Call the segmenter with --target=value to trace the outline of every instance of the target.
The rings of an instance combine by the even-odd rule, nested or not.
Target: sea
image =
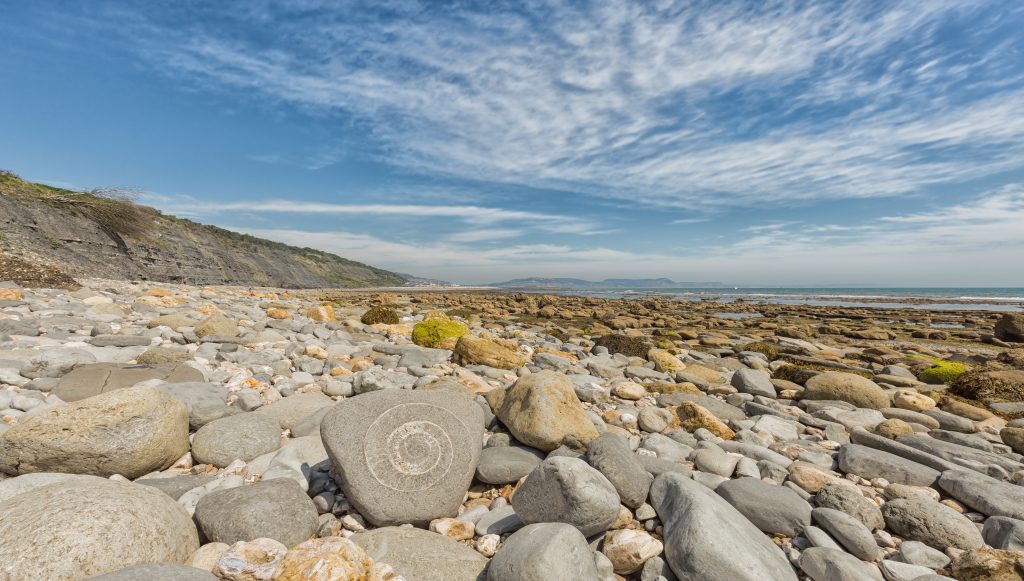
[[[566,289],[529,291],[550,294],[615,298],[642,298],[654,296],[667,296],[682,301],[711,301],[727,303],[741,300],[747,303],[757,303],[874,308],[902,308],[926,310],[968,310],[1010,312],[1024,312],[1024,288],[1016,287],[994,288],[965,287],[901,288],[866,288],[860,287],[838,288],[802,288],[734,287],[710,288],[693,288],[594,289],[578,290]]]

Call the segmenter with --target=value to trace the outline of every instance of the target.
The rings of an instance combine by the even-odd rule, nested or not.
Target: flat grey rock
[[[700,484],[679,474],[665,473],[654,480],[650,495],[652,504],[664,524],[665,555],[674,573],[681,579],[700,579],[710,581],[796,581],[797,577],[780,548],[776,546],[750,521],[723,499]]]
[[[488,484],[502,485],[517,482],[532,471],[546,457],[543,453],[532,448],[517,446],[504,446],[500,447],[489,447],[482,450],[479,463],[476,472],[477,479]]]
[[[605,476],[618,492],[621,502],[628,507],[637,508],[646,501],[653,477],[646,471],[637,456],[633,453],[625,439],[615,434],[606,433],[589,442],[587,456],[590,464]]]
[[[515,512],[514,508],[509,505],[493,509],[482,516],[476,524],[476,531],[479,536],[487,534],[496,534],[500,535],[518,530],[524,526],[524,524]]]
[[[932,486],[938,479],[940,472],[927,466],[913,462],[890,453],[855,444],[846,444],[841,447],[838,455],[839,466],[844,472],[856,474],[864,478],[869,479],[880,477],[894,483],[918,486]]]
[[[716,487],[715,492],[724,499],[762,531],[768,534],[782,534],[792,538],[811,522],[811,506],[792,490],[782,486],[767,483],[757,478],[740,478],[726,482]]]
[[[876,559],[880,552],[871,532],[865,525],[855,518],[843,512],[834,509],[818,507],[812,511],[812,517],[815,523],[831,535],[841,545],[848,551],[859,559],[866,561],[872,561]]]
[[[952,497],[977,511],[989,516],[1004,516],[1024,520],[1024,487],[1012,485],[969,470],[943,471],[938,485]]]
[[[871,531],[884,528],[885,524],[881,511],[877,505],[859,492],[856,488],[841,484],[834,483],[825,485],[814,497],[815,504],[820,507],[835,509],[850,515],[864,524]]]
[[[350,539],[364,549],[373,560],[391,565],[395,571],[410,581],[483,581],[484,570],[489,561],[473,549],[433,532],[409,527],[385,527],[355,534]]]
[[[995,548],[1013,551],[1024,551],[1024,521],[1002,516],[994,516],[986,519],[982,532],[985,543]]]
[[[882,581],[883,577],[877,569],[853,556],[840,550],[821,547],[813,547],[802,552],[799,562],[800,567],[807,576],[814,581],[856,581],[875,580]]]
[[[313,502],[295,481],[284,478],[279,478],[233,488],[218,490],[203,496],[196,505],[195,518],[206,538],[212,541],[230,544],[240,541],[248,541],[262,537],[274,539],[290,547],[310,538],[316,530],[318,523],[318,514]]]
[[[531,472],[512,498],[512,504],[520,519],[527,524],[550,522],[559,522],[573,525],[587,537],[606,531],[617,518],[620,501],[618,493],[606,477],[582,460],[565,457],[549,457]]]
[[[575,527],[562,523],[535,523],[521,529],[509,537],[491,560],[486,577],[487,581],[514,581],[569,580],[599,580],[594,554],[583,534]]]
[[[213,574],[202,569],[186,565],[167,563],[158,563],[156,564],[144,564],[136,565],[117,571],[90,578],[89,581],[218,581]]]
[[[281,430],[277,422],[274,418],[253,413],[243,413],[218,419],[206,424],[195,433],[192,440],[192,455],[196,462],[213,465],[222,468],[237,459],[247,462],[261,455],[277,450],[280,446]]]
[[[186,405],[189,413],[189,424],[194,431],[207,423],[238,411],[224,404],[228,394],[227,388],[221,385],[199,381],[183,381],[160,384],[157,388]]]
[[[335,401],[321,393],[299,393],[261,407],[254,412],[263,415],[267,415],[276,419],[282,429],[290,429],[311,414],[322,408],[334,406]]]
[[[943,551],[930,547],[922,542],[910,540],[905,540],[900,545],[898,549],[897,556],[901,561],[911,564],[927,567],[931,569],[941,569],[950,563],[950,559]]]
[[[937,549],[944,550],[950,546],[965,550],[975,549],[984,545],[984,541],[976,526],[967,518],[953,509],[933,500],[921,498],[895,499],[884,504],[882,510],[888,530],[904,538],[919,541]]]
[[[408,523],[425,524],[436,518],[455,516],[472,480],[480,458],[484,419],[481,407],[468,396],[447,390],[380,390],[349,398],[339,403],[326,415],[321,424],[321,437],[335,468],[341,473],[344,493],[364,517],[378,527]]]
[[[764,371],[744,368],[739,370],[734,373],[731,379],[730,384],[742,393],[746,393],[776,399],[776,391],[771,381],[770,375]]]

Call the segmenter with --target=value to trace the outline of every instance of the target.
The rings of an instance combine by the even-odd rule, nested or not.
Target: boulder
[[[237,459],[247,462],[261,455],[277,450],[280,445],[281,431],[277,420],[269,416],[252,413],[244,413],[213,420],[199,429],[195,434],[192,441],[192,454],[195,462],[209,464],[222,468]]]
[[[525,523],[561,522],[575,526],[586,536],[602,533],[609,529],[618,516],[620,499],[613,485],[606,477],[583,461],[575,458],[554,456],[548,458],[529,474],[512,498],[512,505],[520,519]]]
[[[994,333],[996,337],[1004,341],[1015,342],[1024,342],[1024,314],[1018,313],[1005,313],[997,322],[994,328]]]
[[[506,539],[491,561],[487,574],[487,581],[536,581],[549,579],[580,580],[599,580],[593,552],[590,548],[584,535],[576,528],[568,524],[552,522],[531,524],[521,529]]]
[[[1024,520],[1024,487],[1009,484],[970,470],[950,470],[942,473],[938,483],[941,489],[957,500],[977,511],[988,516],[1002,516]]]
[[[104,476],[118,474],[133,479],[153,471],[167,468],[188,451],[188,412],[184,405],[158,390],[150,388],[133,388],[119,390],[50,409],[24,420],[0,435],[0,470],[14,475],[35,472],[58,472]]]
[[[268,405],[260,407],[254,413],[271,417],[277,420],[281,429],[289,429],[293,427],[306,417],[322,408],[333,406],[335,401],[321,393],[298,393],[289,397],[281,399]]]
[[[134,565],[120,570],[95,577],[91,577],[89,581],[217,581],[217,577],[211,573],[195,567],[187,565],[162,563],[144,564]]]
[[[834,400],[843,401],[861,408],[881,409],[890,407],[889,396],[884,390],[872,381],[856,374],[834,371],[829,371],[814,376],[805,383],[805,390],[800,394],[804,400]]]
[[[211,315],[199,323],[195,325],[194,332],[197,337],[202,338],[209,336],[228,337],[237,337],[240,333],[237,324],[220,313],[216,313]]]
[[[476,472],[477,479],[485,483],[499,485],[514,483],[530,473],[544,459],[544,455],[535,449],[518,446],[486,447],[481,453],[480,459]]]
[[[182,563],[200,546],[197,531],[186,511],[161,492],[148,487],[96,477],[81,477],[38,487],[0,503],[0,561],[5,579],[53,579],[80,580],[138,564],[155,562]]]
[[[586,414],[573,389],[571,381],[564,375],[550,371],[541,371],[519,378],[509,389],[489,391],[485,396],[495,414],[519,441],[546,452],[553,450],[563,445],[581,450],[598,435],[597,430]]]
[[[460,337],[454,348],[454,359],[457,364],[464,365],[482,365],[502,369],[514,369],[525,364],[525,359],[519,354],[493,341],[467,334]]]
[[[318,513],[313,502],[299,485],[290,479],[279,478],[231,488],[217,490],[202,497],[195,507],[195,519],[207,539],[228,544],[260,538],[270,538],[290,547],[308,539],[316,530],[318,523]]]
[[[425,524],[436,518],[455,516],[474,475],[479,461],[484,423],[483,409],[469,396],[447,390],[381,390],[347,399],[335,406],[321,422],[321,437],[334,466],[341,473],[344,494],[365,517],[377,527],[409,523]]]
[[[941,550],[951,547],[968,550],[984,546],[984,541],[981,534],[972,522],[964,516],[946,505],[924,498],[891,500],[883,505],[882,510],[887,527],[891,531],[906,539],[919,541]]]
[[[630,448],[628,442],[620,436],[610,433],[605,433],[589,443],[587,457],[590,464],[605,476],[612,484],[619,495],[622,504],[634,509],[645,503],[653,477],[644,469],[643,465]]]
[[[792,538],[811,522],[811,506],[794,491],[786,487],[768,483],[756,478],[740,478],[724,482],[715,489],[716,493],[724,499],[759,529],[768,534],[782,534]]]
[[[665,556],[675,575],[681,579],[700,579],[708,581],[796,581],[797,577],[781,549],[774,545],[758,528],[726,501],[702,485],[678,473],[664,473],[655,479],[650,492],[651,503],[664,525]]]
[[[169,382],[203,381],[202,372],[190,366],[179,364],[141,365],[121,365],[113,363],[97,363],[77,367],[61,379],[53,393],[66,402],[78,401],[95,395],[129,387],[141,382],[156,379]]]
[[[474,550],[442,535],[420,529],[405,527],[386,527],[358,533],[350,538],[354,543],[363,548],[374,561],[390,565],[398,573],[410,581],[477,581],[482,579],[488,560]]]

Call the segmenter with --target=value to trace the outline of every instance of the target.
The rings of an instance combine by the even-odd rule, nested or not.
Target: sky
[[[139,191],[139,201],[180,216],[300,246],[314,247],[401,273],[471,284],[525,277],[633,278],[656,277],[751,286],[1024,286],[1024,4],[1018,0],[824,1],[637,0],[492,2],[263,0],[203,2],[7,0],[0,5],[0,166],[28,179],[72,188],[125,187]]]

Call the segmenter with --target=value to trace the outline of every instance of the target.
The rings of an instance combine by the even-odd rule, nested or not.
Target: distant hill
[[[605,279],[601,281],[591,281],[573,278],[546,278],[531,277],[510,280],[487,285],[502,288],[528,289],[571,290],[597,290],[601,289],[628,290],[668,288],[713,288],[725,286],[719,282],[679,282],[666,278],[624,279]]]
[[[156,210],[117,196],[73,191],[25,181],[11,173],[0,171],[0,252],[17,258],[20,263],[59,268],[72,276],[212,285],[218,284],[302,288],[404,286],[408,281],[401,275],[315,249],[295,247],[163,214]]]

